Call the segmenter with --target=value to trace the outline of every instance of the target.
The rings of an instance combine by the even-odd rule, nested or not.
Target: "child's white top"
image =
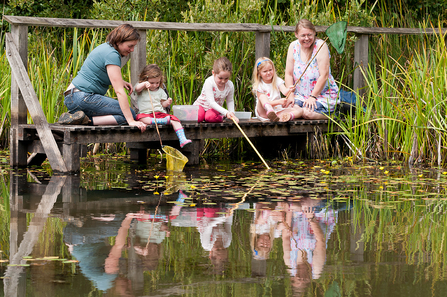
[[[278,77],[277,78],[276,80],[277,84],[277,90],[274,90],[273,85],[272,83],[265,83],[262,79],[260,83],[259,83],[256,91],[267,96],[269,102],[272,101],[281,99],[281,94],[279,90],[280,86],[284,84],[284,80]],[[256,95],[256,104],[255,113],[257,117],[261,120],[268,121],[269,119],[259,116],[257,109],[258,103],[258,98]],[[273,107],[274,111],[277,112],[281,111],[285,109],[281,105],[277,105]]]
[[[228,111],[234,112],[234,98],[233,100],[234,92],[234,85],[230,80],[226,83],[223,91],[220,91],[214,80],[214,76],[211,76],[206,79],[202,89],[201,95],[197,98],[193,105],[203,106],[204,110],[206,111],[212,108],[220,113],[225,116]],[[226,99],[227,106],[228,110],[222,107]]]
[[[143,89],[140,93],[136,93],[137,97],[137,101],[139,112],[139,113],[150,114],[152,113],[152,107],[149,95],[149,93],[148,89]],[[150,93],[152,100],[155,112],[161,112],[165,113],[167,112],[165,108],[161,105],[161,100],[167,100],[168,98],[166,92],[161,88],[159,88],[155,91],[150,91]]]
[[[207,251],[211,251],[218,237],[222,238],[224,248],[228,248],[230,246],[232,238],[232,234],[231,230],[233,219],[233,214],[229,215],[231,216],[221,215],[218,217],[210,218],[206,217],[202,217],[200,221],[197,222],[197,228],[200,234],[201,243],[203,248]]]

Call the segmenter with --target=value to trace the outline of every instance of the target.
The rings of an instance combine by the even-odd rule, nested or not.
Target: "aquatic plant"
[[[383,55],[378,65],[370,65],[365,75],[367,89],[361,103],[363,107],[359,106],[355,115],[348,117],[347,121],[338,123],[343,127],[343,131],[352,154],[360,159],[366,159],[389,158],[406,160],[412,165],[416,162],[422,162],[432,165],[441,165],[446,161],[442,159],[446,139],[444,135],[447,127],[444,115],[446,108],[446,72],[441,70],[446,63],[447,53],[443,34],[437,34],[432,37],[428,36],[420,37],[410,57],[406,59]]]

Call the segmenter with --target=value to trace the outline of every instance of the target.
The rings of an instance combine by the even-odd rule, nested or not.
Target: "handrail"
[[[33,17],[4,15],[3,19],[14,25],[41,26],[47,27],[84,28],[105,28],[112,29],[124,23],[132,24],[136,28],[140,30],[167,30],[190,31],[219,31],[242,32],[260,32],[265,33],[277,31],[290,32],[295,32],[295,26],[265,25],[254,23],[188,23],[166,22],[140,21],[127,21],[105,20],[82,19],[52,18]],[[427,34],[447,34],[447,28],[394,28],[372,27],[366,27],[348,26],[346,31],[357,34],[402,34],[406,35]],[[317,32],[324,32],[329,26],[315,26]]]

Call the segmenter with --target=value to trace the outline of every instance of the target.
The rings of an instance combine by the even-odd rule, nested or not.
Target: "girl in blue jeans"
[[[146,124],[135,120],[136,114],[129,106],[128,99],[125,89],[131,93],[133,90],[131,84],[123,80],[121,73],[121,58],[130,54],[134,49],[140,38],[138,31],[132,26],[128,24],[123,24],[116,28],[108,34],[105,42],[94,49],[88,56],[77,75],[64,93],[65,98],[64,102],[69,111],[68,113],[63,113],[57,123],[64,124],[86,124],[90,122],[94,125],[128,125],[138,127],[142,132],[146,130]],[[113,99],[104,95],[111,84],[117,96],[118,100]]]

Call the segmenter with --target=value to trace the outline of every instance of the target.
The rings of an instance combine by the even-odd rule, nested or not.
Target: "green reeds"
[[[361,158],[385,159],[387,158],[409,160],[411,164],[417,161],[423,161],[432,165],[446,160],[438,160],[444,150],[446,125],[445,116],[447,91],[446,90],[447,75],[444,70],[447,63],[444,36],[440,34],[431,37],[427,35],[415,42],[415,49],[408,58],[399,57],[395,58],[385,55],[379,58],[379,65],[371,65],[364,75],[366,80],[367,90],[362,102],[364,109],[360,105],[355,116],[349,117],[347,121],[340,124],[342,126],[353,154]]]

